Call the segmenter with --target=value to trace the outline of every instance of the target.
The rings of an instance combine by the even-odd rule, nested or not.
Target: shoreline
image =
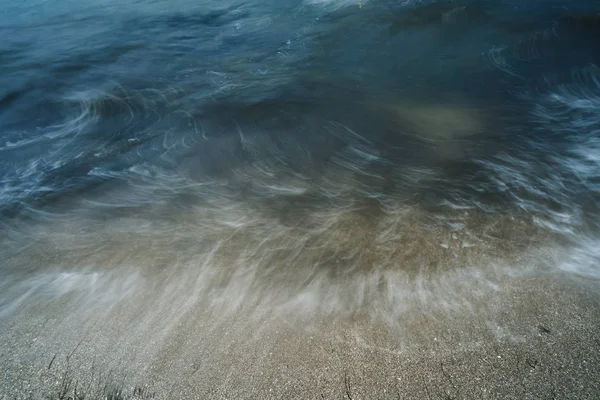
[[[320,318],[315,320],[255,313],[244,310],[225,318],[207,310],[191,309],[170,332],[148,332],[148,321],[131,320],[138,303],[115,307],[103,320],[85,322],[68,336],[43,337],[44,329],[30,315],[13,322],[11,339],[7,340],[7,328],[0,331],[4,344],[2,354],[5,376],[0,385],[1,398],[17,398],[21,394],[35,393],[22,398],[42,398],[61,386],[63,379],[54,380],[52,371],[63,371],[80,384],[103,388],[113,385],[139,397],[143,393],[152,398],[341,398],[358,399],[381,398],[455,398],[594,398],[600,391],[600,384],[594,377],[600,373],[600,281],[575,279],[562,273],[514,280],[482,301],[480,310],[470,310],[445,318],[439,314],[407,314],[401,329],[375,322],[364,313],[341,319]],[[60,318],[56,312],[45,318]],[[34,363],[25,367],[27,358]]]

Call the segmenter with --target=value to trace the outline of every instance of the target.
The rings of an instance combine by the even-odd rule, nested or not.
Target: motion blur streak
[[[530,330],[534,322],[562,312],[582,336],[599,323],[579,315],[595,315],[597,308],[581,306],[597,288],[600,277],[600,7],[594,1],[438,1],[268,0],[118,2],[110,0],[41,2],[30,0],[0,5],[0,278],[1,395],[43,396],[57,384],[49,369],[78,370],[76,379],[93,384],[113,377],[93,375],[93,371],[116,371],[124,386],[153,381],[161,397],[290,398],[288,384],[270,382],[268,369],[294,368],[304,378],[308,398],[330,391],[335,367],[309,375],[328,362],[338,347],[348,349],[340,364],[368,365],[369,352],[382,355],[372,364],[389,371],[388,360],[440,343],[442,372],[445,354],[458,350],[491,352],[493,341],[526,346],[551,329]],[[502,397],[504,382],[495,377],[489,393],[482,382],[467,398]],[[380,385],[365,372],[365,398],[379,398]],[[421,381],[410,382],[408,393],[425,399]]]

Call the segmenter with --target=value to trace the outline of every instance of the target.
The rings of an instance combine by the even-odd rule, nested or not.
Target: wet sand
[[[408,313],[395,327],[373,322],[366,313],[345,319],[302,320],[291,314],[277,317],[244,313],[226,318],[206,310],[193,310],[170,332],[154,331],[152,325],[136,326],[135,315],[145,305],[133,304],[111,311],[107,317],[61,328],[65,333],[56,336],[56,326],[63,324],[60,306],[52,313],[31,311],[2,328],[3,394],[8,398],[43,398],[45,394],[60,392],[65,375],[91,396],[106,389],[105,384],[123,388],[130,395],[136,386],[143,387],[148,398],[345,398],[356,399],[389,398],[443,399],[508,398],[596,398],[600,392],[599,373],[600,350],[598,281],[574,281],[557,275],[520,280],[484,298],[475,309],[448,316]]]

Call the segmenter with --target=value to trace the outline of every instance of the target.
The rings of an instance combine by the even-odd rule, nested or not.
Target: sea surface
[[[286,188],[286,179],[299,179],[311,186],[332,164],[361,182],[360,196],[375,198],[393,193],[408,198],[432,193],[432,202],[461,202],[471,205],[519,208],[554,222],[559,215],[573,225],[594,228],[597,223],[599,90],[599,4],[594,1],[335,1],[89,1],[60,1],[3,2],[0,8],[0,202],[4,218],[47,210],[69,199],[143,180],[154,180],[156,186],[173,184],[173,174],[197,183],[221,179],[238,186],[244,185],[257,196],[287,196],[303,190]],[[114,206],[136,206],[152,199],[137,199],[134,192],[126,199],[115,199]],[[238,182],[232,176],[235,169],[253,170],[259,177]],[[422,172],[423,177],[407,179],[410,170]]]

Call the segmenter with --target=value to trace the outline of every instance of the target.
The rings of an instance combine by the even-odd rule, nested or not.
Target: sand
[[[135,318],[148,310],[142,299],[126,302],[110,310],[87,316],[88,320],[70,321],[65,316],[64,303],[31,307],[13,318],[5,318],[1,329],[0,361],[3,367],[0,388],[4,398],[42,398],[49,393],[60,391],[65,375],[73,387],[76,380],[91,396],[102,392],[107,384],[122,388],[128,395],[136,391],[137,397],[157,398],[366,399],[481,399],[597,398],[600,392],[600,301],[598,280],[579,279],[560,273],[516,279],[489,293],[473,308],[447,313],[426,313],[427,307],[406,312],[394,325],[371,318],[368,309],[346,317],[311,318],[252,310],[250,305],[231,315],[224,315],[209,309],[191,309],[168,331],[153,329],[163,325]]]

